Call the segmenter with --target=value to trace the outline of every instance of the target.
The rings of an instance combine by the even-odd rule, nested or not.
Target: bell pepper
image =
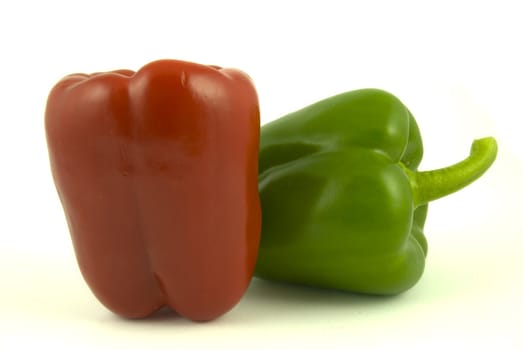
[[[264,125],[261,131],[259,170],[259,188],[262,207],[262,235],[255,275],[267,279],[368,294],[388,295],[400,293],[414,286],[424,272],[427,244],[423,229],[429,202],[459,190],[481,176],[495,160],[497,149],[496,140],[489,137],[474,141],[469,158],[448,167],[430,171],[417,171],[423,152],[421,136],[415,120],[407,108],[392,94],[376,89],[364,89],[345,93],[326,99]]]
[[[124,317],[139,318],[147,316],[164,306],[168,306],[184,317],[198,321],[212,320],[230,310],[244,294],[253,274],[259,242],[261,218],[259,198],[257,187],[259,134],[259,103],[253,83],[247,75],[238,70],[174,60],[159,60],[146,65],[138,71],[120,70],[104,73],[69,75],[56,84],[49,94],[45,115],[45,126],[52,174],[65,214],[80,271],[93,293],[107,308]]]

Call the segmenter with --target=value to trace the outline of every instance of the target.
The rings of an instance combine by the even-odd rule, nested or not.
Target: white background
[[[521,330],[523,310],[523,248],[522,199],[523,143],[522,139],[523,13],[516,1],[325,1],[237,2],[225,1],[61,2],[51,1],[3,1],[0,9],[0,349],[49,348],[101,349],[286,348],[350,348],[354,349],[393,348],[475,348],[480,346],[510,349],[523,348]],[[429,248],[426,271],[418,285],[399,297],[381,299],[279,285],[255,279],[242,301],[230,312],[216,321],[198,324],[166,314],[142,321],[126,321],[110,314],[91,295],[77,269],[63,215],[49,171],[43,124],[43,113],[48,91],[61,77],[69,73],[101,71],[123,68],[136,69],[158,58],[172,58],[239,68],[247,72],[257,84],[264,123],[330,95],[364,87],[378,87],[394,93],[411,109],[419,123],[424,140],[425,152],[422,170],[451,164],[467,156],[472,139],[493,134],[498,140],[500,149],[496,163],[484,177],[463,191],[432,203],[426,226]]]

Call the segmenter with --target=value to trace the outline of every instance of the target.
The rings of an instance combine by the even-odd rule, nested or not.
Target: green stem
[[[417,172],[404,168],[410,180],[414,198],[414,203],[416,207],[445,196],[455,192],[465,187],[483,175],[493,163],[497,154],[497,145],[496,140],[492,137],[483,138],[475,140],[472,144],[469,157],[451,166],[439,169],[428,171]]]

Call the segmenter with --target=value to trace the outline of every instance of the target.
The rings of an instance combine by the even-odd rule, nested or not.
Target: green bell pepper
[[[262,207],[262,237],[255,274],[261,278],[370,294],[397,294],[415,285],[424,271],[427,243],[423,230],[429,202],[459,190],[480,177],[496,159],[497,145],[495,139],[490,137],[474,141],[468,158],[449,167],[430,171],[417,171],[423,152],[421,136],[415,120],[407,108],[394,96],[384,91],[375,89],[365,89],[345,93],[326,99],[262,126],[259,163],[259,189]]]

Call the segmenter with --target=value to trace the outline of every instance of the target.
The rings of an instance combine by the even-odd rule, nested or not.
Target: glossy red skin
[[[67,76],[52,89],[47,104],[45,123],[52,172],[68,223],[78,263],[84,277],[94,294],[107,308],[124,317],[139,318],[147,316],[166,305],[185,317],[194,320],[211,320],[230,310],[242,297],[252,277],[260,238],[260,209],[257,185],[259,134],[259,105],[255,89],[250,79],[241,71],[172,60],[150,62],[136,73],[126,70],[91,75],[79,74]]]

